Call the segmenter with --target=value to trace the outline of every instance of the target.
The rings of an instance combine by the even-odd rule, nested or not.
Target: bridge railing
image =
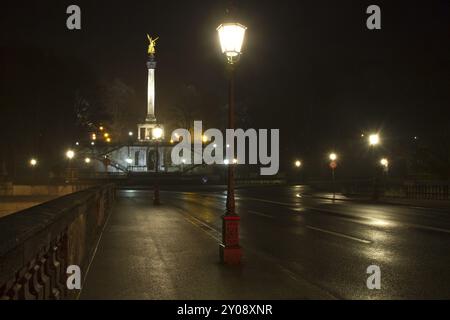
[[[66,283],[67,279],[66,269],[70,265],[80,266],[82,281],[95,249],[99,238],[112,207],[115,196],[115,187],[112,183],[83,190],[10,215],[0,219],[0,299],[12,300],[21,299],[65,299],[76,298],[79,290],[69,290]]]
[[[335,187],[337,192],[341,192],[347,195],[366,196],[373,195],[376,191],[379,196],[390,198],[415,199],[422,200],[450,200],[450,182],[446,181],[407,181],[391,179],[362,179],[360,180],[337,180],[333,186],[333,181],[310,181],[309,184],[313,187],[319,190],[331,192]]]

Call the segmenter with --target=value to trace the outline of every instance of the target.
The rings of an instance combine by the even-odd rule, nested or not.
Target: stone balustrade
[[[66,268],[70,265],[79,265],[83,281],[86,271],[95,251],[97,243],[113,204],[115,196],[115,187],[112,183],[73,193],[5,217],[0,218],[0,299],[12,300],[21,299],[76,299],[80,290],[68,290]]]

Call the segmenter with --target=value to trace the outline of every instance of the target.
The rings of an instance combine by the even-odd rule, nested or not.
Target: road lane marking
[[[282,205],[289,206],[294,206],[297,204],[293,203],[287,203],[275,201],[268,200],[255,198],[249,197],[236,197],[236,200],[245,200],[245,199],[257,201],[269,203]]]
[[[414,227],[415,228],[429,230],[438,232],[449,233],[450,235],[450,230],[446,229],[439,228],[427,226],[414,224],[406,224],[406,226]]]
[[[310,229],[325,233],[341,237],[345,238],[359,242],[368,244],[372,242],[371,241],[363,239],[358,238],[340,233],[327,230],[311,226],[307,225],[306,227]]]
[[[259,212],[251,210],[247,210],[247,212],[252,214],[264,217],[270,218],[274,218],[273,216]]]
[[[222,242],[219,236],[220,232],[219,231],[200,220],[196,218],[189,214],[184,214],[184,218],[189,222],[195,226],[199,228],[208,235],[219,242],[220,243]],[[205,230],[206,227],[210,231]]]

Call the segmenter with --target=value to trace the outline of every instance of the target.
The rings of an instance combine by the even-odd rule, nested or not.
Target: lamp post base
[[[219,251],[221,262],[228,265],[240,265],[241,263],[242,254],[242,250],[240,246],[232,247],[226,247],[222,244],[220,244],[219,247]]]
[[[234,214],[232,215],[223,215],[222,235],[223,243],[219,247],[220,258],[221,262],[230,265],[239,265],[241,262],[242,250],[239,244],[239,229],[240,217]]]

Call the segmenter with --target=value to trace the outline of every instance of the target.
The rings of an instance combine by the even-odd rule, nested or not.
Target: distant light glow
[[[388,167],[389,163],[388,159],[384,158],[383,158],[380,160],[380,164],[385,167]]]
[[[155,139],[159,139],[161,138],[163,134],[163,130],[162,128],[157,126],[158,127],[153,128],[152,131],[152,138]]]
[[[76,142],[75,145],[78,146],[79,146],[79,142]]]
[[[95,142],[92,141],[91,144],[93,147],[95,144]]]
[[[295,166],[298,167],[300,167],[302,164],[300,160],[296,160],[295,162]]]
[[[66,156],[69,160],[70,159],[74,158],[75,154],[76,153],[72,150],[70,149],[66,152]]]
[[[125,161],[129,164],[132,164],[132,159],[128,157],[128,159],[127,157]]]
[[[245,32],[247,28],[239,23],[226,23],[220,25],[217,29],[219,36],[220,43],[222,51],[226,56],[230,57],[234,57],[238,56],[241,52],[242,45],[244,40]]]
[[[224,161],[223,161],[225,165],[228,165],[229,164],[229,160],[228,159],[224,159]]]
[[[378,134],[371,134],[369,137],[369,145],[374,146],[374,145],[378,145],[380,141],[380,138]]]
[[[30,159],[30,162],[29,162],[32,167],[33,165],[33,167],[37,165],[37,160],[34,158]]]
[[[330,153],[329,158],[331,161],[335,161],[337,158],[337,154],[335,153]]]
[[[131,131],[129,131],[128,134],[129,136],[133,136],[133,132]]]
[[[86,164],[89,164],[91,161],[92,160],[88,157],[87,156],[84,160]]]

